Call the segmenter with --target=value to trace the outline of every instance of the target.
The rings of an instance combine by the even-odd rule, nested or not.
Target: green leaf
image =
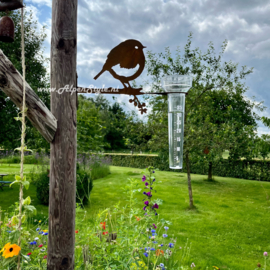
[[[35,214],[36,214],[36,210],[37,211],[35,207],[31,205],[25,205],[24,208],[26,210]]]
[[[23,205],[30,205],[31,201],[31,199],[29,195],[25,200],[24,198]]]
[[[29,185],[30,185],[29,181],[23,181],[22,183],[23,185],[26,189],[27,191],[29,189]]]
[[[20,176],[19,175],[15,175],[15,179],[18,181],[22,180]]]
[[[22,184],[22,183],[21,179],[20,181],[15,180],[17,181],[13,181],[10,185],[10,187],[14,184]]]

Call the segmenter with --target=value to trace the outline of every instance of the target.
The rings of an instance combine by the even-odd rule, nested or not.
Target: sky
[[[98,87],[104,86],[123,87],[107,72],[103,73],[96,82],[93,78],[101,69],[111,49],[126,39],[137,39],[150,51],[158,53],[163,51],[168,45],[173,53],[179,45],[183,53],[189,33],[193,33],[191,48],[199,47],[202,52],[206,52],[209,42],[212,41],[217,53],[221,50],[221,46],[225,40],[228,40],[228,45],[223,56],[223,61],[232,61],[239,64],[239,71],[242,66],[253,67],[253,73],[246,77],[245,84],[249,88],[246,95],[250,100],[253,96],[257,102],[263,101],[267,108],[262,114],[270,118],[270,9],[270,0],[137,0],[133,1],[127,0],[78,0],[78,42],[77,69],[79,78],[78,85],[84,87],[91,85]],[[47,38],[44,44],[46,57],[50,57],[51,21],[52,0],[24,0],[27,10],[31,9],[40,27],[47,24]],[[133,105],[128,102],[130,96],[121,95],[117,97],[119,102],[125,102],[127,110],[134,110]],[[270,134],[270,130],[259,123],[258,134]],[[142,75],[142,80],[147,79],[146,70]]]

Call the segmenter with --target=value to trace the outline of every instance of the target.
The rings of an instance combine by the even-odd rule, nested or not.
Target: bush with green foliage
[[[89,173],[81,168],[80,167],[78,163],[77,166],[77,171],[76,192],[76,202],[82,205],[86,205],[89,202],[90,198],[90,194],[92,190],[93,186],[93,182],[90,173]],[[49,172],[45,170],[44,170],[36,176],[36,191],[37,197],[42,204],[47,205],[49,204]]]
[[[221,159],[213,163],[213,175],[225,177],[229,177],[246,179],[251,180],[270,181],[270,161],[256,160],[237,160]],[[157,168],[162,171],[175,171],[170,169],[168,160],[164,160],[157,156],[118,155],[107,155],[111,157],[113,167],[114,166],[128,167],[139,168],[143,168],[146,166],[143,164],[148,164]],[[208,175],[209,163],[206,159],[196,159],[192,158],[190,162],[191,162],[191,173],[197,174]],[[184,162],[182,170],[176,170],[182,172],[187,172],[185,162]]]
[[[82,168],[86,171],[87,171],[91,172],[91,176],[92,180],[102,178],[110,174],[110,170],[109,166],[111,163],[111,159],[110,157],[98,154],[86,153],[82,153],[78,154],[78,162]]]

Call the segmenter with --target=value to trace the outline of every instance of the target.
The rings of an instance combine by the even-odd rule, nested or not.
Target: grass
[[[185,174],[170,172],[156,172],[157,184],[157,192],[154,196],[164,201],[159,210],[160,216],[173,222],[168,232],[178,238],[178,245],[183,247],[187,241],[191,242],[191,256],[190,261],[195,263],[197,269],[205,269],[207,265],[212,270],[214,265],[222,269],[245,270],[254,270],[259,262],[263,265],[263,251],[270,251],[270,221],[269,217],[270,205],[268,194],[270,194],[270,183],[230,178],[215,177],[213,182],[205,181],[205,176],[197,175],[192,175],[193,194],[196,210],[188,210],[188,194]],[[126,184],[128,178],[141,178],[141,169],[111,167],[111,174],[104,178],[95,180],[93,190],[91,194],[91,203],[87,208],[88,213],[87,222],[91,222],[95,214],[100,210],[112,206],[120,200],[122,205],[126,205],[126,201],[121,188]],[[14,186],[13,190],[6,189],[0,192],[0,206],[5,209],[18,199],[18,188]],[[30,195],[39,211],[48,212],[47,207],[39,205],[35,198],[35,187],[31,185],[25,196]],[[142,207],[143,195],[138,193],[137,197],[140,202],[139,207]],[[0,173],[5,172],[0,166]]]

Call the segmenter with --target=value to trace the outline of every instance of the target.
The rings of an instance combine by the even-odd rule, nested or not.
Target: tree
[[[99,111],[93,102],[82,95],[79,95],[78,100],[79,98],[79,105],[77,113],[77,130],[78,152],[81,153],[89,152],[98,151],[102,150],[106,144],[105,145],[103,131],[104,127],[104,123],[101,119]]]
[[[255,143],[256,155],[257,157],[262,158],[263,158],[264,161],[268,156],[270,153],[270,135],[266,134],[262,134],[261,137],[257,137],[257,139]]]
[[[201,99],[198,113],[195,118],[194,126],[192,132],[196,129],[194,138],[198,151],[195,150],[192,156],[196,155],[196,158],[203,158],[208,161],[209,166],[208,173],[208,180],[212,180],[212,170],[215,162],[223,158],[222,155],[225,150],[230,149],[230,158],[251,157],[252,153],[249,149],[249,146],[252,141],[253,144],[255,138],[257,125],[256,121],[261,118],[252,110],[256,107],[261,108],[260,106],[245,98],[243,94],[246,90],[242,85],[237,85],[235,89],[219,90],[213,90],[205,94]],[[201,132],[200,136],[198,136],[198,128]]]
[[[33,15],[31,11],[26,13],[24,21],[25,37],[25,47],[26,69],[26,80],[31,87],[39,96],[48,108],[50,104],[49,93],[45,92],[38,92],[38,88],[48,88],[49,84],[48,80],[48,76],[45,64],[48,60],[44,58],[42,45],[46,37],[44,26],[39,33],[37,29],[37,22],[33,20]],[[2,91],[0,91],[0,122],[1,126],[0,137],[0,148],[13,149],[18,146],[18,139],[20,136],[20,126],[13,117],[17,117],[19,111],[16,107]],[[17,10],[9,15],[13,20],[15,25],[15,38],[13,43],[6,43],[0,42],[0,48],[11,61],[19,72],[22,73],[21,56],[21,34],[20,13]],[[49,149],[49,145],[38,132],[36,132],[28,120],[27,136],[26,139],[29,147],[36,149],[40,147]],[[7,15],[3,12],[0,12],[0,17]]]
[[[221,120],[219,124],[215,118],[215,124],[206,109],[204,101],[207,96],[211,98],[210,94],[214,91],[230,91],[236,95],[243,95],[245,91],[244,84],[240,82],[247,75],[252,73],[252,68],[248,69],[244,65],[239,73],[237,64],[230,62],[232,61],[221,63],[221,58],[227,46],[227,41],[225,40],[221,48],[221,52],[216,56],[213,44],[211,41],[207,52],[203,54],[198,48],[191,50],[191,45],[192,33],[190,33],[185,49],[183,59],[178,48],[173,59],[169,48],[165,48],[165,53],[156,54],[151,52],[147,52],[147,67],[148,73],[151,77],[152,90],[160,90],[159,86],[164,75],[179,74],[183,75],[188,74],[193,76],[192,88],[189,90],[186,101],[185,124],[184,154],[187,171],[190,202],[190,208],[194,207],[192,192],[190,169],[190,156],[195,152],[202,152],[203,146],[205,149],[205,138],[208,138],[209,143],[213,141],[213,130],[220,133],[222,130]],[[152,138],[149,144],[157,148],[160,146],[164,149],[168,148],[167,121],[167,105],[166,98],[162,97],[149,98],[152,105],[152,111],[149,117],[149,125],[152,132]],[[207,113],[204,117],[200,113],[204,111]],[[224,114],[220,113],[217,117],[222,118]]]

